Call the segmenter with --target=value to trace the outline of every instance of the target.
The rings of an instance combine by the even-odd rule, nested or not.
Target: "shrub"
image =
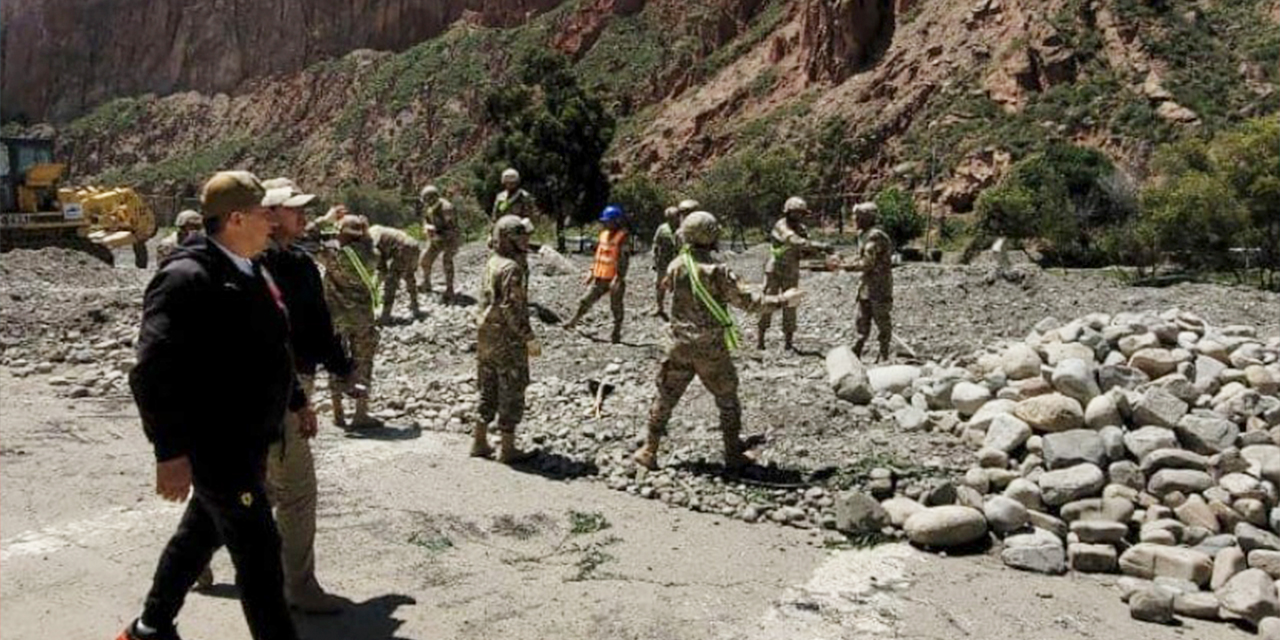
[[[360,185],[350,185],[340,189],[333,199],[335,204],[340,203],[345,204],[352,213],[365,216],[369,219],[370,223],[398,227],[404,227],[415,221],[412,208],[408,206],[399,194],[393,191]]]
[[[724,227],[737,229],[754,228],[765,230],[782,212],[783,204],[788,197],[805,193],[810,185],[807,174],[802,170],[800,157],[789,149],[775,147],[766,151],[747,149],[720,160],[695,187],[694,196],[706,210],[716,215]]]
[[[1156,240],[1161,250],[1173,254],[1179,263],[1193,270],[1230,269],[1232,265],[1230,250],[1249,224],[1248,213],[1244,206],[1238,201],[1227,183],[1219,177],[1200,172],[1190,172],[1167,183],[1149,188],[1143,196],[1144,220],[1152,226]]]
[[[879,224],[892,239],[896,247],[902,247],[925,232],[928,220],[916,210],[914,199],[907,193],[896,187],[890,187],[880,192],[874,200],[879,210]]]
[[[661,223],[664,209],[674,204],[671,192],[662,184],[644,174],[635,174],[623,178],[612,185],[609,201],[622,207],[630,222],[633,232],[647,239]]]

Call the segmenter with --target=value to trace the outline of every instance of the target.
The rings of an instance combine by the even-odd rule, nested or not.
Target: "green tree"
[[[1251,227],[1246,236],[1251,246],[1259,247],[1264,286],[1277,286],[1276,274],[1280,272],[1280,116],[1248,121],[1236,129],[1221,134],[1213,142],[1209,154],[1219,175],[1230,187],[1236,198],[1249,214]]]
[[[609,199],[611,203],[621,206],[629,219],[633,232],[645,238],[650,237],[663,220],[663,212],[667,206],[674,204],[671,191],[663,184],[644,174],[631,174],[613,184]]]
[[[891,187],[881,191],[874,200],[879,212],[879,224],[892,239],[896,247],[901,247],[923,234],[926,228],[927,219],[917,211],[914,200],[909,194],[896,187]]]
[[[775,147],[767,151],[753,148],[740,151],[717,162],[695,187],[694,196],[706,210],[716,215],[724,226],[733,230],[735,237],[740,237],[744,229],[755,228],[766,231],[775,219],[781,215],[784,202],[788,197],[806,193],[811,187],[808,176],[802,169],[801,157],[788,148]]]
[[[567,221],[582,223],[592,220],[608,199],[609,184],[602,166],[602,158],[613,137],[616,122],[598,97],[578,84],[565,56],[549,49],[536,49],[520,58],[514,80],[497,87],[486,96],[485,123],[498,129],[473,169],[473,192],[480,203],[491,203],[500,188],[500,172],[507,167],[515,167],[522,175],[522,186],[534,195],[542,211],[555,221],[558,246],[564,248],[563,229]]]
[[[1193,270],[1228,269],[1233,267],[1230,250],[1249,226],[1248,211],[1235,196],[1227,182],[1216,176],[1204,172],[1192,171],[1162,184],[1151,187],[1143,195],[1144,219],[1152,225],[1158,245],[1162,251],[1172,254],[1181,264]]]

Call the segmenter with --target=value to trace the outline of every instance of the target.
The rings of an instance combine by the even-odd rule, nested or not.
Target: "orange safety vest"
[[[614,233],[607,229],[601,231],[595,254],[592,270],[592,276],[597,279],[612,280],[617,274],[617,266],[622,246],[627,236],[625,231],[619,230]]]

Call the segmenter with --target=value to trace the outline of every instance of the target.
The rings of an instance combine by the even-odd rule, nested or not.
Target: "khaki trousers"
[[[282,440],[271,445],[268,458],[266,487],[269,500],[275,508],[275,514],[281,541],[281,553],[284,577],[284,593],[290,599],[306,595],[320,588],[314,574],[314,541],[316,529],[317,483],[314,462],[309,441],[301,436],[299,422],[291,412],[285,415]],[[314,383],[312,376],[298,375],[307,398],[313,397]]]

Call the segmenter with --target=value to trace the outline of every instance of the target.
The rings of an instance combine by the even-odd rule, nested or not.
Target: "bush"
[[[1227,183],[1218,177],[1200,172],[1191,172],[1167,183],[1150,188],[1143,195],[1144,220],[1152,226],[1156,240],[1161,250],[1173,254],[1182,265],[1193,270],[1232,269],[1231,249],[1249,225],[1248,212],[1235,197]]]
[[[879,212],[879,224],[892,239],[896,247],[902,247],[925,232],[928,220],[916,210],[914,199],[907,193],[895,187],[891,187],[880,192],[874,200]]]
[[[351,185],[340,189],[333,199],[334,203],[345,204],[351,212],[368,218],[371,224],[376,224],[403,228],[416,221],[412,207],[408,206],[399,194],[393,191],[360,185]]]
[[[695,187],[693,197],[700,201],[704,209],[716,215],[723,227],[738,230],[753,228],[767,230],[775,219],[781,215],[784,202],[789,197],[807,192],[810,185],[807,173],[802,170],[801,157],[787,149],[775,147],[767,151],[747,149],[720,160]]]
[[[643,174],[635,174],[623,178],[611,186],[609,202],[622,207],[628,218],[633,232],[644,238],[648,239],[662,222],[665,208],[674,204],[672,195],[666,186]]]

